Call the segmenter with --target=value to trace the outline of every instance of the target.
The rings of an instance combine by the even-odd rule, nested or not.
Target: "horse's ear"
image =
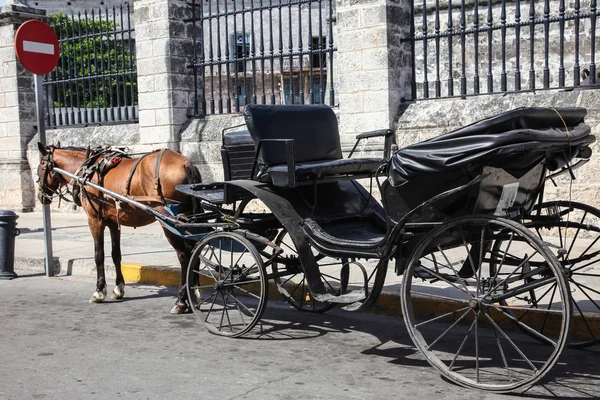
[[[45,156],[48,152],[47,148],[40,142],[38,142],[38,148],[41,154]]]
[[[60,142],[61,141],[58,141],[55,146],[56,148],[60,148],[61,147]]]

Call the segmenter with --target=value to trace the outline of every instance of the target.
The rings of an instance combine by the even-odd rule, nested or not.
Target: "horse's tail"
[[[198,183],[202,183],[202,178],[200,173],[196,166],[191,163],[186,163],[184,167],[186,178],[188,184]],[[197,214],[203,212],[200,202],[196,197],[192,197],[191,201],[192,203],[192,210],[194,214]]]

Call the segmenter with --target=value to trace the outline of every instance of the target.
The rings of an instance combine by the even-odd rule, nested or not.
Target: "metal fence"
[[[196,116],[238,112],[247,104],[334,104],[333,67],[334,53],[337,49],[334,45],[333,0],[192,0],[193,17],[187,22],[193,22],[194,52],[194,62],[191,66],[194,76],[195,101],[194,112]]]
[[[596,65],[598,28],[597,19],[599,13],[596,0],[566,2],[562,0],[525,1],[517,0],[441,0],[415,0],[412,43],[415,55],[413,67],[413,97],[421,99],[522,91],[553,88],[576,87],[583,83],[594,85],[598,79]]]
[[[125,7],[99,8],[70,15],[58,14],[51,16],[51,24],[59,39],[61,55],[56,69],[45,77],[45,92],[47,111],[47,125],[50,127],[137,122],[138,118],[137,106],[138,102],[134,30],[131,23],[131,15],[129,3],[125,3]]]

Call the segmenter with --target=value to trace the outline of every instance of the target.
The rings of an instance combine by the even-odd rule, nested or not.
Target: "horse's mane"
[[[62,150],[75,151],[82,152],[86,152],[87,150],[87,148],[81,147],[71,146],[67,146],[65,147],[59,147],[56,149]]]

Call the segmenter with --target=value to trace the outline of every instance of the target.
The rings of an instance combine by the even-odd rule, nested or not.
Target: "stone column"
[[[191,6],[182,0],[136,0],[134,4],[135,8],[136,51],[138,78],[139,102],[140,150],[150,150],[165,146],[179,151],[179,137],[182,127],[187,121],[192,110],[194,86],[193,76],[187,67],[193,60],[193,47],[191,25],[183,21],[191,16]]]
[[[411,48],[409,42],[402,43],[400,39],[409,37],[411,17],[409,1],[401,0],[396,1],[376,0],[337,0],[337,25],[339,38],[338,51],[340,122],[340,130],[348,142],[351,135],[370,130],[392,128],[397,117],[403,100],[411,98]]]
[[[26,152],[28,144],[36,134],[35,97],[33,83],[33,75],[22,67],[16,58],[13,42],[17,28],[26,20],[45,15],[45,11],[27,7],[23,1],[19,2],[9,0],[0,9],[0,204],[3,209],[11,209],[19,211],[31,211],[35,206],[35,194],[31,168],[27,160]]]

